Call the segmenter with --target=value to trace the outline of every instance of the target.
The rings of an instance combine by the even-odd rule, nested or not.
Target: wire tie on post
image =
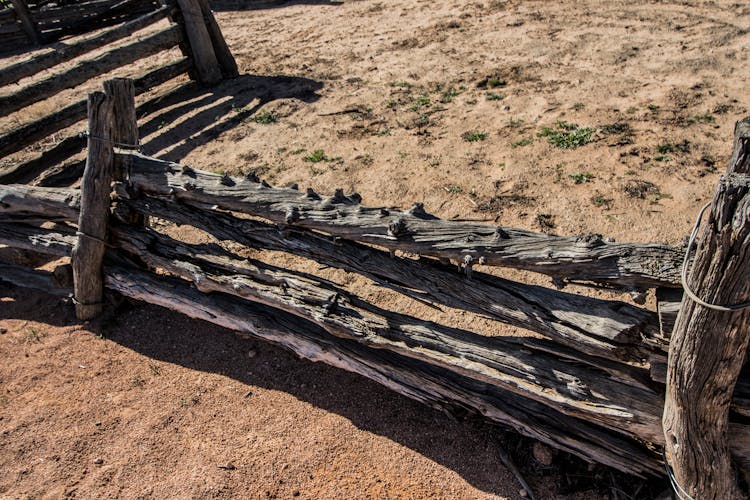
[[[140,152],[141,150],[141,144],[130,144],[117,142],[107,138],[92,135],[87,132],[83,132],[79,135],[90,138],[91,139],[110,144],[115,147],[122,149]]]
[[[702,207],[698,215],[689,239],[681,271],[681,278],[683,289],[690,299],[702,306],[714,310],[724,312],[733,312],[750,308],[750,301],[742,303],[726,305],[722,305],[709,303],[701,299],[693,292],[689,286],[687,277],[690,253],[700,227],[703,216],[705,212],[711,204],[711,201]]]

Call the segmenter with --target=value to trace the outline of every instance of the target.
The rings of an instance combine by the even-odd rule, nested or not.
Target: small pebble
[[[96,458],[93,463],[97,465],[102,465],[104,462],[105,461],[101,458]]]
[[[249,350],[247,354],[248,358],[254,358],[257,354],[258,353],[254,350]]]
[[[532,448],[532,454],[536,462],[544,466],[550,466],[553,462],[554,457],[553,450],[549,447],[539,442],[535,442]]]
[[[520,497],[525,498],[529,495],[525,489],[521,489],[518,494],[519,494]]]

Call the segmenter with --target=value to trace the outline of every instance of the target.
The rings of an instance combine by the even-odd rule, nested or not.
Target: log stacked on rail
[[[321,279],[238,257],[215,245],[187,245],[145,228],[114,224],[110,243],[150,267],[168,271],[183,280],[163,278],[132,269],[105,268],[105,283],[122,293],[281,344],[308,358],[310,352],[325,353],[323,361],[363,374],[413,398],[439,407],[472,409],[552,445],[632,473],[661,474],[658,456],[648,447],[664,445],[661,436],[662,387],[648,381],[648,367],[636,360],[646,352],[659,353],[658,343],[644,344],[638,337],[658,331],[655,314],[628,305],[603,301],[505,281],[474,271],[471,281],[433,261],[392,258],[386,252],[345,240],[334,241],[306,230],[287,229],[213,210],[152,198],[120,199],[115,214],[137,211],[196,226],[213,233],[217,238],[312,257],[321,263],[359,272],[381,284],[421,300],[462,308],[500,320],[498,310],[518,308],[520,313],[506,321],[543,333],[548,339],[525,337],[487,337],[380,309]],[[57,217],[75,220],[77,202],[74,190],[0,186],[0,213],[9,218]],[[65,225],[47,229],[26,225],[0,224],[0,243],[62,255],[70,251],[76,230]],[[744,424],[732,423],[732,453],[744,464],[750,463],[750,433]],[[596,356],[587,353],[591,342],[585,336],[619,346],[619,350],[599,351]],[[574,342],[565,343],[554,329],[564,327],[579,331]],[[503,286],[521,299],[504,304]],[[596,331],[613,331],[611,335],[596,339]],[[275,308],[260,310],[247,300]],[[44,205],[33,200],[42,195],[49,200]],[[588,311],[587,317],[577,315],[576,310]],[[296,329],[280,328],[279,321]]]

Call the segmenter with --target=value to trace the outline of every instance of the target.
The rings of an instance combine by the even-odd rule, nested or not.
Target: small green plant
[[[338,158],[331,158],[326,155],[324,149],[317,149],[303,158],[303,162],[304,161],[312,163],[327,162],[333,162],[338,160]]]
[[[674,145],[673,145],[669,143],[664,143],[657,146],[657,152],[661,154],[669,154],[674,152]]]
[[[159,376],[161,373],[159,366],[154,363],[149,363],[149,368],[153,376]]]
[[[503,87],[507,85],[507,81],[506,80],[495,77],[487,79],[487,86],[491,88],[494,88]]]
[[[638,108],[634,106],[630,106],[626,111],[627,114],[633,114],[637,113],[638,109]]]
[[[706,114],[697,114],[693,117],[696,122],[703,123],[714,123],[715,121],[715,117],[708,113],[704,113]]]
[[[573,180],[574,184],[581,184],[589,182],[590,180],[594,178],[593,174],[586,172],[582,172],[584,173],[579,173],[569,174],[569,177]]]
[[[300,148],[293,150],[289,153],[293,155],[297,155],[302,153],[306,151],[306,149],[304,148]]]
[[[611,204],[613,200],[605,197],[601,194],[598,193],[591,198],[592,203],[597,207],[602,208],[609,209],[611,208]]]
[[[139,375],[136,375],[131,378],[130,382],[132,387],[142,387],[144,386],[146,382],[144,378]]]
[[[447,90],[443,92],[440,98],[440,103],[445,104],[451,103],[454,99],[456,97],[460,94],[460,92],[455,90],[452,87]]]
[[[457,185],[450,185],[446,187],[446,191],[450,193],[451,194],[459,194],[463,192],[463,188],[461,186]]]
[[[487,100],[492,101],[499,101],[504,99],[506,95],[496,93],[494,92],[488,92],[487,95]]]
[[[514,148],[522,147],[527,146],[533,144],[534,140],[533,137],[529,136],[530,137],[527,137],[511,143],[511,147]]]
[[[407,158],[409,155],[409,153],[404,151],[398,151],[398,153],[399,157],[403,159],[403,158]]]
[[[671,159],[669,156],[665,155],[656,155],[654,158],[655,161],[660,162],[667,162],[671,160]]]
[[[522,119],[515,119],[511,118],[509,121],[508,126],[509,128],[514,129],[520,128],[524,124],[524,120]]]
[[[30,327],[24,334],[22,338],[22,343],[31,344],[39,343],[44,336],[42,333]]]
[[[430,99],[428,96],[422,95],[417,98],[411,108],[412,111],[418,111],[423,107],[428,106],[430,103]]]
[[[650,104],[646,107],[652,112],[656,112],[660,110],[660,106],[654,104]]]
[[[261,111],[252,118],[252,121],[259,124],[270,124],[274,123],[278,121],[278,115],[272,112]]]
[[[398,81],[396,82],[392,82],[391,85],[392,87],[396,87],[409,89],[413,86],[410,82],[404,81]]]
[[[475,142],[482,141],[486,140],[489,136],[488,132],[480,131],[466,131],[462,136],[465,141],[470,142]]]
[[[580,111],[584,109],[586,104],[579,102],[574,104],[571,107],[572,110],[576,111]]]
[[[578,125],[563,121],[557,121],[556,128],[548,127],[543,127],[537,135],[540,137],[546,137],[549,143],[561,149],[571,149],[580,147],[594,141],[593,137],[594,129],[589,127],[579,127]]]

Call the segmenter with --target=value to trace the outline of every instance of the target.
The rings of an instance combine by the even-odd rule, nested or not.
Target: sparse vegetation
[[[594,141],[593,137],[594,129],[589,127],[583,127],[564,121],[558,121],[555,127],[543,127],[537,135],[540,137],[546,137],[549,143],[561,149],[571,149],[580,147]]]
[[[586,172],[570,174],[569,173],[569,177],[573,180],[574,184],[581,184],[589,182],[590,180],[594,178],[593,174]]]
[[[524,147],[525,146],[533,144],[534,140],[533,137],[529,136],[530,137],[527,137],[511,143],[512,148]]]
[[[263,111],[256,114],[252,119],[255,123],[262,124],[270,124],[274,123],[278,121],[278,117],[275,113]]]
[[[475,142],[482,141],[486,140],[489,136],[488,132],[480,131],[466,131],[462,136],[465,141],[470,142]]]
[[[341,161],[341,157],[328,157],[323,149],[317,149],[303,158],[303,161],[314,163],[326,162],[329,163]]]
[[[487,100],[492,101],[499,101],[504,99],[505,95],[500,94],[493,92],[488,92],[487,95]]]

